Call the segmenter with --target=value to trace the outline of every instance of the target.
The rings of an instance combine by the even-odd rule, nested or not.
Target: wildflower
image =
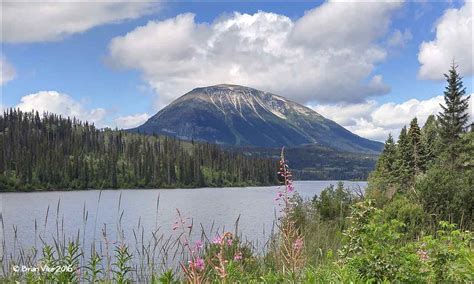
[[[215,244],[221,244],[222,240],[222,238],[218,235],[216,235],[213,240],[212,243]]]
[[[195,245],[195,250],[199,251],[199,250],[203,248],[203,242],[200,240],[196,240]]]
[[[195,268],[200,271],[202,271],[204,269],[205,265],[204,260],[202,258],[198,257],[197,257],[194,263]]]
[[[234,259],[235,261],[239,261],[242,260],[243,257],[241,252],[238,252],[238,253],[234,255]]]
[[[232,246],[233,242],[233,240],[232,239],[228,239],[227,241],[227,245],[230,246]]]
[[[297,238],[294,243],[293,246],[294,250],[299,251],[303,248],[303,239],[301,238]]]
[[[289,183],[287,187],[289,192],[293,192],[294,191],[294,187],[292,183]]]

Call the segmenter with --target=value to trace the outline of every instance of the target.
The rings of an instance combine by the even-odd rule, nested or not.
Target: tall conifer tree
[[[410,123],[410,127],[408,133],[408,139],[410,146],[410,155],[411,155],[409,163],[410,163],[410,168],[412,175],[416,175],[420,173],[424,170],[424,151],[421,136],[421,131],[418,124],[416,116]]]
[[[427,119],[422,129],[422,142],[425,153],[425,162],[427,167],[434,162],[435,159],[438,154],[440,149],[439,145],[438,124],[436,117],[434,115],[430,115]]]
[[[453,62],[448,74],[444,74],[448,84],[445,89],[444,96],[445,105],[441,105],[443,111],[438,114],[438,119],[440,126],[440,135],[444,150],[445,148],[448,163],[452,167],[456,166],[459,153],[462,152],[461,134],[466,131],[467,125],[469,118],[468,110],[469,106],[468,103],[470,96],[465,96],[466,90],[463,85],[462,78],[457,71],[457,65]]]
[[[410,142],[408,138],[406,126],[404,126],[401,131],[399,137],[397,144],[397,174],[399,181],[403,188],[407,188],[406,187],[412,184],[412,177],[410,169],[411,159],[412,159],[410,147]]]

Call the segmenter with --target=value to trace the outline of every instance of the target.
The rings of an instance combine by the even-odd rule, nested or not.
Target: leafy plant
[[[133,270],[129,263],[132,260],[133,256],[129,251],[127,245],[121,244],[115,248],[115,254],[116,262],[112,265],[116,268],[112,270],[114,276],[114,280],[118,283],[122,284],[123,283],[128,283],[132,280],[128,278],[128,274]]]

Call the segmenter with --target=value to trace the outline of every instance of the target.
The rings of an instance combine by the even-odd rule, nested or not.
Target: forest
[[[377,163],[376,170],[370,175],[368,194],[382,205],[397,196],[404,196],[414,203],[423,207],[426,212],[439,219],[452,221],[465,228],[472,228],[474,217],[474,130],[473,125],[469,123],[469,99],[463,86],[462,77],[458,74],[455,64],[446,76],[447,85],[444,95],[445,104],[441,106],[443,111],[436,116],[430,115],[421,129],[416,118],[413,118],[408,128],[403,127],[395,144],[391,135],[387,138],[383,151]]]
[[[107,129],[97,129],[94,125],[71,118],[65,118],[51,113],[25,112],[15,109],[7,109],[0,117],[0,191],[72,189],[133,188],[159,188],[221,186],[270,185],[277,183],[275,172],[277,165],[275,160],[251,157],[240,154],[223,151],[217,145],[180,141],[172,138],[160,136],[148,136],[128,133],[124,131]]]

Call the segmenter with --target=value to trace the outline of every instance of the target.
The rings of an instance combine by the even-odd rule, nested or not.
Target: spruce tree
[[[422,129],[422,142],[425,153],[425,162],[427,167],[434,162],[440,150],[440,145],[438,131],[438,123],[436,118],[434,115],[430,115],[427,119]]]
[[[418,124],[416,116],[410,123],[410,127],[408,133],[408,139],[410,147],[410,154],[411,156],[409,160],[410,170],[413,175],[416,175],[420,173],[424,170],[424,151],[422,143],[421,135],[421,131]]]
[[[466,90],[463,85],[462,78],[457,71],[457,66],[453,63],[449,72],[449,74],[444,74],[448,84],[445,89],[444,96],[445,105],[441,105],[442,111],[438,115],[438,119],[440,126],[440,135],[443,146],[445,150],[447,161],[451,168],[456,166],[459,153],[462,152],[461,134],[466,130],[469,117],[468,110],[469,106],[468,103],[470,96],[465,96]]]
[[[396,165],[397,171],[397,175],[399,179],[399,182],[402,188],[406,188],[412,184],[412,175],[410,170],[410,166],[412,158],[411,151],[410,142],[408,138],[406,126],[404,126],[401,131],[399,137],[397,144],[397,160]]]
[[[377,163],[377,171],[384,174],[385,175],[393,175],[393,173],[395,169],[396,155],[397,155],[396,150],[396,146],[394,142],[393,138],[391,134],[389,134],[389,135],[386,141],[385,140],[384,148],[379,159]]]

